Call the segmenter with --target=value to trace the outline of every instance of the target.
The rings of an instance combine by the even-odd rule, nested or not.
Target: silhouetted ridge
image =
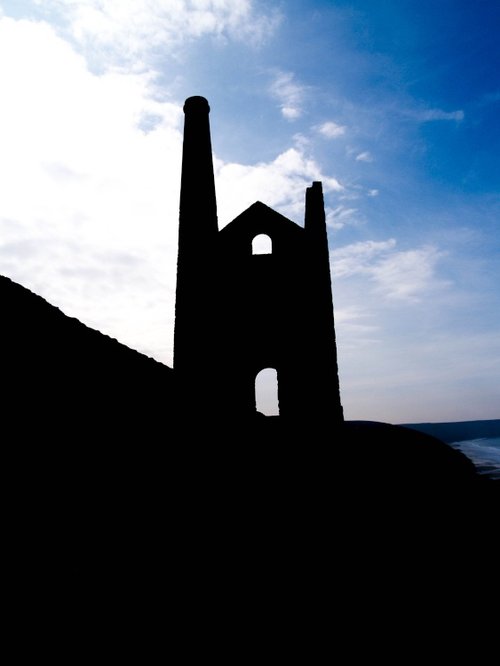
[[[152,358],[132,349],[108,335],[89,327],[75,318],[66,315],[57,307],[49,303],[42,297],[4,276],[0,276],[0,295],[4,317],[2,336],[14,332],[18,335],[21,331],[21,323],[41,324],[47,329],[54,327],[52,332],[56,331],[58,327],[71,326],[75,330],[75,326],[81,329],[83,335],[83,328],[88,336],[94,336],[95,340],[100,339],[102,344],[109,344],[118,345],[122,353],[130,352],[132,355],[140,357],[141,361],[148,359],[157,365],[165,366]],[[37,345],[36,335],[31,338],[31,345]]]
[[[51,438],[57,437],[58,426],[62,424],[76,434],[92,430],[96,435],[115,428],[117,433],[124,430],[123,422],[138,428],[145,415],[160,409],[164,411],[173,400],[173,373],[171,369],[66,315],[39,296],[7,278],[0,276],[0,298],[3,314],[1,337],[2,380],[4,389],[3,407],[13,430],[19,422],[25,424],[36,416],[40,433],[44,432],[47,419],[52,421]]]

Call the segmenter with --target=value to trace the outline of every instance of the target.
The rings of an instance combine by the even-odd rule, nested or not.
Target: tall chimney
[[[209,120],[210,107],[206,99],[199,96],[187,98],[184,107],[185,116],[179,218],[177,276],[174,339],[174,368],[181,381],[191,383],[200,370],[199,366],[204,354],[204,328],[207,320],[210,296],[209,287],[213,244],[218,232],[216,201]]]
[[[186,235],[188,246],[192,245],[193,235],[210,236],[218,231],[216,201],[209,120],[210,107],[206,98],[195,96],[187,99],[184,105],[185,120],[180,201],[180,213],[179,244],[184,243]],[[180,247],[180,252],[185,249]]]
[[[323,194],[321,182],[314,182],[306,190],[305,221],[304,228],[308,239],[310,256],[310,275],[311,293],[314,297],[309,320],[315,342],[314,348],[310,353],[310,366],[315,367],[316,383],[322,387],[321,395],[315,398],[315,406],[319,414],[328,415],[331,420],[339,423],[343,421],[343,409],[341,403],[333,304],[328,241]]]

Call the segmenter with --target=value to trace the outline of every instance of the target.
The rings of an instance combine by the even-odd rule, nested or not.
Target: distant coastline
[[[494,480],[500,481],[500,419],[491,420],[437,423],[404,424],[404,426],[438,438],[464,453],[474,464],[479,474],[485,475]]]
[[[482,438],[471,440],[465,440],[460,442],[450,443],[450,446],[459,450],[463,453],[474,463],[479,474],[485,475],[497,481],[500,481],[500,437],[495,438]]]
[[[405,427],[414,429],[438,438],[447,443],[457,442],[487,438],[496,438],[500,437],[500,419],[493,419],[491,420],[485,420],[454,422],[428,423],[411,423],[399,424]]]

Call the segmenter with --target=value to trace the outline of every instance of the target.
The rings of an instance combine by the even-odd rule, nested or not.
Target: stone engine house
[[[191,413],[203,412],[223,418],[246,418],[256,413],[255,378],[262,369],[273,368],[277,371],[279,415],[287,420],[328,419],[330,423],[344,421],[340,397],[328,247],[322,187],[318,181],[306,189],[304,228],[257,201],[220,231],[218,226],[209,120],[209,104],[202,96],[186,99],[180,206],[174,351],[174,369],[184,403]],[[263,237],[268,249],[260,253],[255,247]]]

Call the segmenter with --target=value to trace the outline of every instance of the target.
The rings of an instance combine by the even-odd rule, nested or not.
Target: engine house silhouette
[[[318,181],[306,190],[304,228],[258,201],[219,231],[218,225],[209,119],[209,104],[204,97],[191,97],[186,100],[181,184],[174,344],[174,370],[184,404],[191,413],[207,412],[222,418],[246,418],[256,413],[255,378],[264,367],[276,369],[278,381],[279,415],[289,421],[312,418],[343,422],[343,413],[340,397],[328,246],[322,186]],[[268,248],[264,253],[257,251],[256,244],[259,236],[266,237]]]

